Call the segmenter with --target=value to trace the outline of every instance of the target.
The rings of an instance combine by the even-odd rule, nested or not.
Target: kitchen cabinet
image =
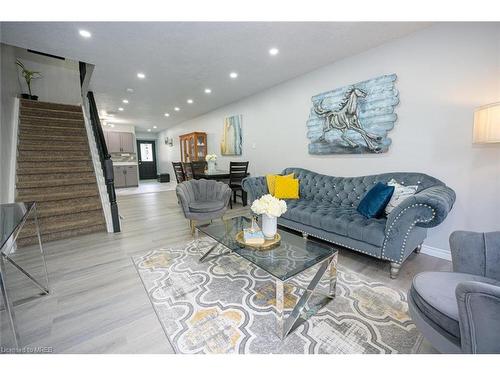
[[[133,187],[138,186],[138,170],[136,165],[119,165],[114,167],[114,182],[115,188],[129,187]]]
[[[134,146],[134,133],[121,132],[107,131],[105,137],[107,144],[108,152],[113,153],[120,153],[118,152],[127,153],[135,153]]]
[[[122,152],[130,153],[134,153],[135,152],[134,147],[134,142],[135,144],[134,138],[134,134],[132,133],[120,133],[120,143],[122,148]]]

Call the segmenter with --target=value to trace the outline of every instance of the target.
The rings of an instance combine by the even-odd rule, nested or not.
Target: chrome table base
[[[277,334],[283,340],[299,326],[305,322],[311,314],[304,314],[304,309],[312,294],[320,294],[314,291],[326,272],[329,278],[329,292],[325,296],[320,306],[315,308],[317,312],[334,298],[336,293],[338,252],[336,250],[331,256],[320,263],[320,267],[295,306],[289,316],[285,318],[285,306],[284,302],[285,298],[284,291],[284,287],[285,281],[275,278],[276,286],[276,300],[277,322]],[[219,245],[225,246],[218,242],[203,254],[199,261],[201,263],[207,260],[207,258]],[[233,252],[229,249],[229,251],[218,254],[208,258],[211,260]]]
[[[281,339],[284,339],[299,326],[305,322],[311,315],[307,314],[304,310],[308,301],[313,294],[318,294],[314,291],[326,272],[329,278],[329,291],[322,302],[320,306],[315,309],[317,311],[326,305],[335,297],[336,289],[338,252],[335,252],[332,256],[320,263],[320,267],[295,306],[289,316],[285,318],[285,308],[284,281],[276,279],[276,299],[277,321],[277,332]]]

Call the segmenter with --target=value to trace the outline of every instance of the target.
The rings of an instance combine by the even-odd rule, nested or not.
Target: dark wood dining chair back
[[[177,183],[180,183],[186,181],[186,178],[183,167],[181,162],[172,162],[173,167]]]
[[[191,163],[189,162],[183,162],[182,164],[184,173],[186,180],[190,180],[193,179],[192,169],[191,168]]]
[[[242,180],[247,176],[248,172],[248,168],[249,162],[230,162],[229,171],[229,185],[233,192],[233,200],[235,204],[237,196],[241,197],[243,206],[247,206],[247,196],[246,192],[242,189]],[[232,201],[231,203],[231,209],[232,207]]]
[[[234,185],[236,186],[237,185],[241,186],[242,179],[246,177],[248,169],[249,162],[230,162],[229,173],[230,174],[229,179],[229,184],[230,186]]]
[[[207,167],[207,162],[205,161],[194,161],[190,163],[191,173],[194,179],[204,178],[203,177],[203,175]]]

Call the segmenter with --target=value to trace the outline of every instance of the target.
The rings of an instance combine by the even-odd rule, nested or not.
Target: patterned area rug
[[[154,308],[169,340],[177,353],[413,353],[420,343],[420,336],[408,315],[405,293],[378,282],[369,281],[350,271],[338,266],[337,297],[282,341],[276,333],[275,288],[273,278],[237,255],[225,255],[199,264],[198,259],[215,242],[204,238],[192,241],[183,247],[153,250],[133,260]],[[285,306],[289,313],[302,293],[301,287],[306,286],[316,271],[312,269],[306,274],[302,274],[285,287]],[[312,296],[307,307],[311,312],[321,301],[321,297]],[[327,292],[327,281],[325,279],[317,288]]]

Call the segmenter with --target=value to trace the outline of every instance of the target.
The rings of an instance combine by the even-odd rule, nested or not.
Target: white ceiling
[[[140,130],[150,128],[154,132],[162,130],[273,86],[277,84],[343,58],[363,51],[428,26],[428,23],[370,22],[306,22],[302,23],[286,22],[106,22],[18,22],[10,23],[2,22],[1,27],[1,40],[5,43],[95,64],[91,84],[100,111],[116,112],[113,122],[134,125]],[[92,32],[92,37],[86,40],[79,35],[79,28]],[[272,46],[279,49],[279,55],[270,56],[268,51]],[[233,71],[239,74],[238,79],[231,79],[228,74]],[[145,72],[146,80],[137,78],[137,72]],[[209,96],[203,92],[207,87],[213,90]],[[178,113],[172,109],[176,106],[182,108]],[[124,107],[124,112],[118,112],[117,107]],[[133,93],[126,92],[126,88],[133,88]],[[187,104],[187,99],[192,99],[194,104]],[[126,97],[130,104],[121,103]],[[168,118],[164,116],[165,111],[171,114]]]

